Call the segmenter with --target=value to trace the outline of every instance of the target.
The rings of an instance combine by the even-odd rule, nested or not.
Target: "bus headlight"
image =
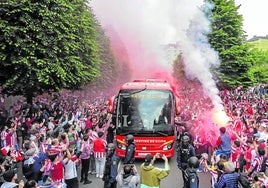
[[[126,148],[126,146],[120,143],[118,143],[117,146],[120,150],[121,149],[125,150]]]
[[[163,147],[163,149],[164,151],[172,149],[173,145],[173,143],[170,144],[166,145]]]

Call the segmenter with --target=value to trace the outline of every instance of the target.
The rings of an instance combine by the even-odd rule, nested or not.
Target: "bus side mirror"
[[[110,98],[108,102],[108,111],[107,109],[108,113],[114,113],[114,102],[115,96],[114,96]]]

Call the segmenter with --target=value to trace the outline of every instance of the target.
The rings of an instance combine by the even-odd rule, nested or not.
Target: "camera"
[[[161,158],[163,157],[163,154],[161,154],[157,155]]]

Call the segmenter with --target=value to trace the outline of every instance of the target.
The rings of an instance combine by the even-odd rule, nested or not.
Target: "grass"
[[[257,39],[259,40],[249,42],[249,44],[251,44],[255,47],[261,50],[267,51],[268,49],[268,39]]]

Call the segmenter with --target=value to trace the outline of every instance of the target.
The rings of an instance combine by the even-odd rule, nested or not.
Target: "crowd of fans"
[[[238,173],[233,176],[235,180],[239,179],[237,174],[242,174],[247,178],[247,182],[251,183],[250,187],[268,187],[268,170],[266,170],[268,163],[267,159],[268,155],[268,98],[267,85],[262,85],[243,91],[243,87],[239,87],[235,90],[231,91],[225,90],[220,92],[221,97],[225,111],[230,118],[228,122],[224,127],[220,127],[216,124],[211,123],[207,117],[213,114],[209,114],[211,107],[206,98],[195,97],[195,95],[199,95],[200,91],[190,88],[184,92],[188,94],[188,98],[193,97],[197,98],[201,101],[193,100],[189,100],[182,109],[182,112],[179,121],[188,123],[181,123],[179,130],[181,139],[186,134],[190,139],[189,144],[193,145],[195,149],[195,155],[200,159],[200,165],[198,171],[211,173],[212,177],[212,187],[221,187],[228,186],[225,181],[231,181],[229,176],[228,180],[224,180],[223,175],[226,174]],[[237,187],[232,181],[233,187]],[[199,109],[193,112],[192,109]],[[204,111],[209,111],[208,113],[204,113]],[[228,161],[228,167],[225,167]]]
[[[94,174],[98,178],[103,178],[105,165],[106,151],[106,145],[114,142],[114,127],[111,122],[111,117],[107,110],[107,96],[100,95],[91,99],[65,91],[61,93],[55,93],[34,98],[33,104],[29,106],[25,101],[19,101],[8,109],[1,108],[0,113],[1,139],[1,149],[0,156],[2,184],[17,184],[21,187],[34,187],[38,185],[52,184],[56,186],[64,183],[73,188],[78,187],[79,182],[85,184],[92,183],[87,174]],[[211,172],[214,182],[219,182],[220,172],[224,173],[223,162],[230,161],[235,164],[235,170],[240,173],[245,173],[256,184],[268,187],[268,181],[266,168],[262,168],[263,161],[267,158],[268,148],[267,85],[262,85],[245,91],[241,86],[233,91],[224,90],[220,94],[226,114],[231,118],[223,134],[229,135],[231,148],[227,153],[221,153],[220,158],[216,158],[216,152],[221,146],[222,142],[219,128],[214,124],[204,125],[208,123],[203,112],[212,108],[204,97],[200,102],[190,98],[191,93],[199,94],[197,90],[183,90],[188,93],[188,100],[182,105],[181,114],[178,118],[181,128],[181,134],[188,133],[200,159],[200,171]],[[27,181],[23,184],[17,181],[16,170],[18,164],[22,165],[22,171]],[[76,166],[81,166],[81,177],[78,176]],[[214,137],[219,136],[218,142]]]
[[[45,95],[34,98],[33,105],[29,105],[25,102],[20,100],[14,105],[7,110],[1,109],[0,114],[1,122],[1,150],[0,154],[1,164],[1,178],[4,183],[2,186],[8,182],[17,183],[16,169],[22,165],[22,170],[27,182],[33,181],[41,185],[52,185],[55,187],[66,183],[68,187],[78,187],[77,166],[81,166],[81,180],[79,176],[80,183],[87,184],[91,184],[88,175],[93,174],[102,179],[105,162],[105,147],[109,142],[113,142],[113,127],[110,122],[110,117],[107,111],[107,99],[103,94],[93,99],[86,99],[67,91],[60,94]],[[8,173],[10,178],[5,178]]]

